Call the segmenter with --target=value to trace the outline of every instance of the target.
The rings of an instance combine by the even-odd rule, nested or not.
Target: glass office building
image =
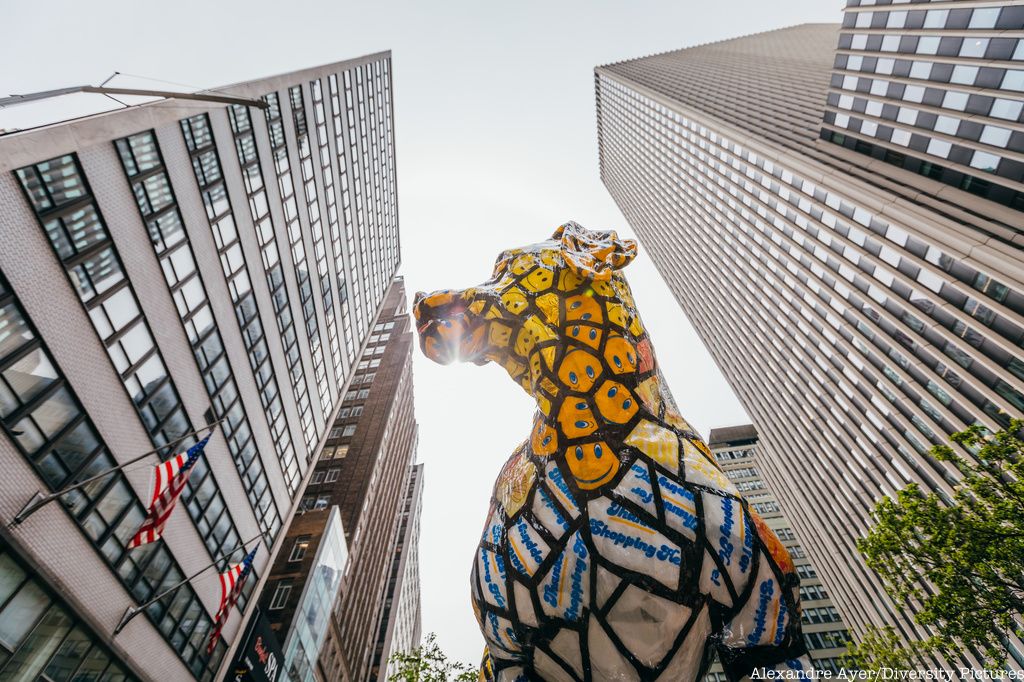
[[[0,521],[6,525],[36,491],[54,492],[152,450],[153,457],[88,484],[13,526],[2,547],[5,610],[0,610],[0,677],[15,679],[220,679],[261,584],[343,400],[399,262],[390,53],[378,54],[219,88],[214,92],[134,98],[139,104],[0,134],[0,459]],[[161,540],[129,551],[126,545],[144,517],[153,464],[191,445],[209,424],[214,433]],[[221,571],[259,542],[253,572],[212,656],[205,649],[221,593],[215,569],[151,605],[116,636],[112,634],[127,607],[141,604],[215,561]]]
[[[293,621],[288,631],[288,636],[283,645],[285,657],[284,666],[285,673],[292,682],[313,682],[319,678],[316,673],[316,662],[321,648],[331,626],[330,622],[332,606],[347,563],[348,553],[338,508],[334,507],[328,513],[327,521],[318,540],[316,551],[294,613]],[[295,546],[302,555],[309,549],[300,540]],[[298,553],[293,549],[290,560]]]
[[[870,528],[869,511],[878,499],[912,482],[949,496],[958,472],[928,455],[929,448],[972,423],[995,431],[1024,413],[1024,215],[1018,209],[1020,178],[1014,169],[1020,155],[1008,140],[1020,135],[1023,93],[1016,83],[1024,65],[1006,40],[1024,37],[1020,8],[1004,3],[961,1],[950,3],[849,3],[844,24],[798,26],[596,68],[601,177],[758,428],[765,479],[776,493],[848,626],[856,635],[869,625],[894,624],[907,639],[925,635],[859,558],[854,542]],[[1011,638],[1011,653],[1021,665],[1023,646]]]

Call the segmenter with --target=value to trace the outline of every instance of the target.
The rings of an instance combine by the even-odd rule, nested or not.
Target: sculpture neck
[[[577,442],[581,439],[611,439],[622,441],[636,425],[638,419],[647,419],[685,431],[691,430],[681,415],[657,365],[649,342],[644,340],[635,345],[620,337],[616,342],[605,344],[603,361],[598,361],[594,354],[584,351],[573,357],[577,350],[569,350],[552,373],[543,371],[547,364],[541,350],[531,355],[529,366],[535,369],[524,385],[534,398],[538,408],[534,421],[534,448],[544,447],[544,438],[549,435],[558,443]]]

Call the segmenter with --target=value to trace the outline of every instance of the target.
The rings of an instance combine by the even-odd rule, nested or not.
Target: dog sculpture
[[[530,438],[516,449],[500,473],[472,571],[472,603],[486,641],[482,677],[502,681],[695,680],[705,673],[715,647],[730,679],[751,675],[754,670],[810,669],[800,627],[798,578],[788,552],[718,467],[707,446],[680,415],[658,369],[651,344],[621,270],[636,255],[636,242],[618,239],[615,232],[593,232],[571,222],[559,227],[550,241],[501,253],[490,280],[475,289],[418,294],[413,306],[423,352],[434,361],[498,362],[538,403]]]

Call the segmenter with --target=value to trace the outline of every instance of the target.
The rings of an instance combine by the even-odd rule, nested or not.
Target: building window
[[[797,572],[800,577],[804,579],[816,578],[817,576],[815,569],[811,566],[806,564],[796,566]]]
[[[323,482],[324,478],[324,471],[315,471],[313,475],[311,480],[311,484],[315,485]]]
[[[314,506],[314,510],[319,510],[326,509],[330,503],[331,497],[330,495],[320,495],[316,500]]]
[[[303,535],[298,537],[297,537],[293,545],[288,561],[293,562],[301,561],[305,556],[311,540],[312,535]]]
[[[350,437],[355,433],[357,426],[356,424],[350,424],[345,426],[341,437]]]
[[[110,469],[116,464],[103,440],[0,273],[0,328],[12,331],[0,344],[0,394],[10,397],[0,401],[0,425],[51,491]],[[122,472],[116,471],[98,483],[83,488],[65,502],[64,509],[97,549],[128,592],[140,603],[152,597],[161,587],[183,581],[184,574],[162,539],[132,553],[124,545],[145,518],[145,511]],[[197,636],[201,641],[212,625],[191,585],[185,585],[176,593],[170,607],[161,601],[146,610],[147,615],[191,670],[217,669],[227,646],[221,641],[211,658],[206,656],[205,646],[189,643]],[[25,358],[32,358],[35,366],[21,367]],[[12,385],[11,376],[21,379]],[[22,617],[14,622],[28,622]]]
[[[278,610],[284,608],[286,604],[292,588],[291,581],[282,581],[277,584],[271,601],[270,603],[269,610]]]
[[[329,483],[337,481],[339,477],[340,473],[340,468],[331,468],[326,473],[325,482]]]
[[[70,679],[82,660],[87,661],[74,679],[100,679],[121,682],[134,682],[135,678],[130,676],[121,668],[84,623],[78,622],[56,594],[50,592],[46,586],[39,582],[0,543],[0,583],[3,587],[0,603],[0,657],[7,665],[0,665],[0,674],[6,679]]]

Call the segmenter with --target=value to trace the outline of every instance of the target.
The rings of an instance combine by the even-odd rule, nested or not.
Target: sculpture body
[[[499,474],[472,570],[472,602],[487,644],[482,674],[495,680],[694,680],[703,675],[715,646],[730,678],[749,676],[754,669],[810,668],[800,630],[798,578],[787,551],[717,466],[706,445],[680,415],[658,369],[652,346],[620,270],[635,256],[636,243],[567,222],[546,242],[501,253],[490,280],[477,288],[417,295],[414,308],[424,354],[436,361],[497,362],[539,405],[528,439],[517,448]]]

